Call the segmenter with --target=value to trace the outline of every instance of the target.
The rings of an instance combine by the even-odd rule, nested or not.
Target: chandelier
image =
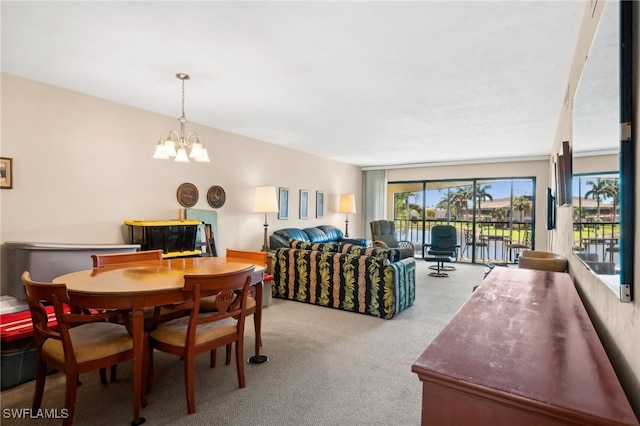
[[[173,129],[161,135],[160,139],[155,148],[154,159],[167,159],[175,157],[174,161],[179,162],[189,162],[191,158],[198,162],[210,162],[207,151],[201,138],[194,132],[190,132],[185,135],[185,125],[187,121],[185,115],[184,109],[185,97],[185,80],[191,79],[188,74],[178,73],[175,77],[182,81],[182,114],[179,120],[180,124],[180,128],[179,132]]]

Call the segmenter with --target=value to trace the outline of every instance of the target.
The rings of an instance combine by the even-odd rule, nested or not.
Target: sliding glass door
[[[461,261],[492,263],[504,263],[515,262],[523,249],[532,248],[534,239],[535,178],[511,178],[509,179],[482,179],[405,182],[388,183],[388,211],[393,213],[398,238],[412,241],[416,246],[416,257],[423,256],[423,245],[431,242],[431,229],[434,225],[444,223],[454,225],[457,230]]]

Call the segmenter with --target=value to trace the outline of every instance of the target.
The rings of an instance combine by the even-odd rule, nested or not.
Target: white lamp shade
[[[278,212],[279,210],[278,201],[276,192],[276,188],[273,186],[263,186],[261,187],[256,187],[255,192],[254,212],[267,213]]]
[[[189,155],[189,158],[196,159],[201,157],[203,148],[201,143],[199,142],[194,142],[191,148],[191,151]]]
[[[185,162],[183,163],[189,162],[189,160],[185,148],[179,148],[177,152],[177,153],[176,157],[174,161],[177,162]]]
[[[168,140],[164,142],[164,154],[170,157],[175,157],[177,153],[176,154],[175,144],[172,140]]]
[[[210,161],[207,150],[206,148],[202,148],[201,151],[201,155],[194,160],[197,162],[210,162]]]
[[[339,212],[342,213],[356,213],[355,194],[342,194],[340,197],[340,201]]]
[[[153,157],[155,159],[166,159],[170,158],[164,153],[164,146],[162,142],[159,142],[156,146],[155,151]]]

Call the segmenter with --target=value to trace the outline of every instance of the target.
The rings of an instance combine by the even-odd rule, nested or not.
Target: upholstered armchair
[[[524,250],[522,254],[519,258],[518,264],[519,268],[532,269],[556,272],[567,272],[568,261],[567,258],[559,254],[549,252],[541,251]]]
[[[395,233],[395,224],[393,221],[385,220],[378,220],[370,222],[373,243],[373,247],[394,248],[399,249],[401,258],[402,259],[409,257],[414,257],[415,247],[412,242],[405,240],[397,240]]]

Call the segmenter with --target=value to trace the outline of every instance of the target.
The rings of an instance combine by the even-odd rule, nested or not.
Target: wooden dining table
[[[133,417],[132,426],[144,423],[146,419],[140,416],[140,406],[147,396],[143,394],[143,384],[144,313],[143,308],[160,306],[184,301],[183,288],[185,274],[210,274],[236,272],[253,265],[252,283],[255,287],[256,309],[255,315],[256,327],[256,356],[259,356],[260,342],[263,273],[266,269],[266,265],[240,258],[226,257],[189,257],[165,259],[161,261],[140,262],[96,268],[69,273],[55,278],[52,282],[66,284],[71,306],[78,308],[103,309],[122,309],[131,311],[131,332],[133,340]]]

